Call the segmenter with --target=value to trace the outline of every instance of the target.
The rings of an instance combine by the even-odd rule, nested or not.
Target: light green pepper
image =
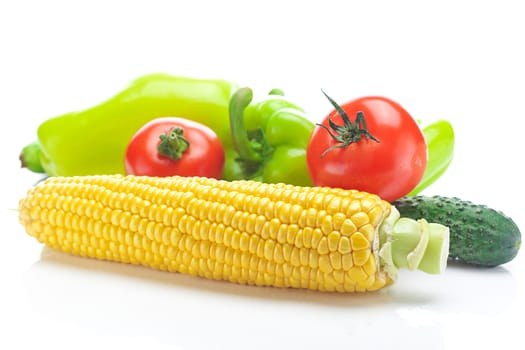
[[[433,183],[446,171],[453,159],[455,139],[454,131],[451,123],[445,120],[438,120],[424,127],[423,130],[428,149],[428,159],[426,169],[422,179],[419,183],[407,196],[414,196],[421,192]]]

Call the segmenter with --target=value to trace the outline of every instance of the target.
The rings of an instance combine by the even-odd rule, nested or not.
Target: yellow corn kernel
[[[347,254],[351,252],[351,243],[349,238],[347,237],[341,237],[339,241],[337,249],[342,255]]]
[[[324,254],[319,256],[319,270],[325,273],[329,273],[333,271],[333,268],[330,261],[330,257],[326,254]]]
[[[274,255],[275,241],[271,240],[267,240],[264,245],[264,258],[268,260],[272,260]]]
[[[280,222],[288,224],[290,221],[292,206],[290,203],[288,203],[281,201],[279,201],[276,203],[274,216],[278,218]]]
[[[285,261],[284,256],[283,249],[282,245],[278,244],[276,244],[274,248],[272,260],[276,262],[276,263],[281,264]]]
[[[296,247],[301,248],[304,246],[303,231],[301,230],[302,231],[297,231],[297,233],[295,235],[295,239],[293,243]]]
[[[301,265],[300,254],[300,249],[296,247],[293,247],[291,251],[290,258],[290,260],[289,260],[292,264],[292,265],[296,267]]]
[[[334,279],[337,283],[339,285],[343,284],[345,279],[345,275],[344,271],[340,270],[334,270],[332,274]]]
[[[335,230],[340,231],[344,222],[346,218],[346,216],[341,212],[337,212],[332,216],[333,228]]]
[[[329,251],[328,240],[326,236],[322,237],[317,248],[317,250],[319,253],[320,254],[327,254]]]
[[[253,230],[253,231],[249,233],[258,233],[262,232],[264,226],[266,222],[266,220],[265,216],[258,214],[257,214],[255,218]]]
[[[300,262],[301,266],[308,266],[309,264],[309,258],[310,250],[305,248],[299,248],[299,252]]]
[[[313,269],[317,269],[319,265],[319,255],[316,250],[311,249],[310,251],[309,249],[309,255],[308,259],[309,263],[309,267]]]
[[[370,221],[369,217],[367,213],[362,211],[358,211],[360,212],[357,212],[350,217],[355,226],[359,229],[362,226],[366,224]]]
[[[370,245],[370,242],[365,235],[364,236],[361,232],[357,232],[352,235],[350,239],[351,241],[351,246],[353,250],[356,250],[369,249]]]
[[[302,243],[305,248],[312,248],[312,246],[313,230],[309,227],[308,227],[301,230],[302,233],[303,243]],[[298,228],[297,224],[296,226],[295,224],[294,226]]]
[[[226,218],[223,219],[223,221],[224,225],[236,228],[241,228],[243,224],[242,222],[243,218],[242,219],[243,212],[237,210],[233,212],[233,213],[230,217]],[[228,211],[232,213],[233,210]]]
[[[375,236],[375,227],[371,224],[369,223],[364,225],[359,228],[359,232],[361,232],[366,238],[369,242],[372,242],[374,240]]]
[[[332,231],[327,235],[327,239],[328,247],[329,251],[333,252],[337,250],[339,245],[339,241],[341,237],[340,233],[336,231]]]
[[[306,213],[306,222],[301,224],[301,226],[306,227],[315,227],[315,226],[317,219],[318,210],[315,208],[308,208],[305,213]]]
[[[347,216],[351,216],[356,213],[360,213],[361,211],[361,204],[359,199],[351,199],[349,204],[345,205],[346,210],[346,214]]]
[[[374,276],[377,270],[376,260],[375,259],[374,255],[370,255],[366,262],[362,265],[362,267],[366,273],[370,276]]]
[[[348,277],[352,280],[357,282],[361,282],[366,280],[369,277],[363,269],[359,266],[353,266],[347,273]]]
[[[333,292],[333,291],[337,291],[337,286],[338,288],[339,284],[335,279],[332,274],[328,273],[325,273],[324,278],[324,280],[325,290]]]
[[[320,224],[322,232],[326,235],[330,234],[333,230],[333,224],[332,217],[328,215],[327,215],[320,216],[321,220]]]
[[[274,215],[274,209],[275,203],[272,201],[268,201],[263,209],[264,210],[264,214],[266,217],[266,218],[270,219],[274,218],[273,213]]]
[[[342,223],[341,226],[340,231],[342,235],[350,237],[353,234],[357,231],[357,228],[350,218],[345,218]]]
[[[277,234],[276,240],[281,244],[287,242],[288,230],[289,232],[290,228],[289,225],[282,224],[284,225],[281,225]]]
[[[371,251],[368,249],[363,249],[361,250],[353,251],[352,254],[354,265],[361,266],[365,264],[371,255]]]
[[[373,195],[356,191],[317,187],[300,187],[283,184],[267,184],[248,180],[231,182],[205,178],[185,177],[164,178],[114,175],[102,176],[52,177],[28,191],[27,197],[20,201],[19,220],[29,234],[53,248],[76,255],[148,266],[155,269],[178,272],[251,285],[304,288],[325,291],[347,292],[378,289],[391,283],[389,276],[381,270],[375,259],[373,240],[378,226],[390,209],[390,204]]]
[[[362,211],[364,212],[368,212],[375,207],[377,202],[378,202],[379,198],[374,196],[366,196],[360,200],[361,208]]]
[[[373,290],[374,288],[373,286],[375,285],[376,279],[374,275],[373,275],[362,281],[359,282],[358,281],[356,290],[361,291]]]
[[[295,225],[291,226],[289,224],[289,226],[283,226],[283,229],[286,227],[286,242],[291,245],[293,245],[295,242],[297,233],[300,231],[298,229]]]
[[[245,231],[250,234],[252,234],[256,232],[255,228],[257,219],[257,215],[254,213],[250,213],[252,214],[246,214],[246,220],[244,228],[244,230],[239,230],[241,231]]]
[[[236,250],[240,250],[240,246],[241,234],[240,232],[236,230],[232,230],[232,234],[230,242],[231,242],[230,246],[234,249]]]
[[[336,270],[342,271],[342,255],[338,252],[332,252],[329,254],[331,266]]]
[[[291,207],[289,217],[288,223],[297,223],[299,219],[301,214],[304,210],[302,206],[297,204],[293,204]]]
[[[263,235],[263,238],[267,238],[276,239],[278,233],[281,226],[281,222],[278,218],[274,218],[270,220],[269,224],[268,237],[264,237]]]
[[[240,250],[244,252],[245,252],[249,251],[250,237],[250,236],[248,233],[244,232],[245,233],[241,233],[240,237],[239,246]]]
[[[259,241],[257,245],[256,254],[259,258],[263,258],[265,254],[265,252],[266,240],[259,240]]]
[[[387,209],[380,205],[375,205],[377,206],[374,206],[368,210],[368,214],[370,222],[373,227],[377,227],[381,222],[385,214],[385,210]]]
[[[349,271],[353,266],[353,258],[351,254],[342,254],[342,269],[345,271]]]
[[[271,209],[269,208],[270,204],[273,206],[273,203],[272,203],[270,198],[266,197],[261,197],[257,202],[258,205],[254,209],[254,210],[257,214],[261,216],[265,216],[267,210]],[[273,211],[273,207],[271,208]]]
[[[316,249],[318,249],[320,243],[323,237],[323,235],[320,229],[319,228],[315,228],[307,227],[303,229],[306,230],[312,230],[312,237],[311,244],[311,248]]]
[[[326,209],[329,214],[336,214],[341,212],[341,208],[342,200],[340,197],[333,195],[335,196],[331,196],[330,199],[326,205]]]

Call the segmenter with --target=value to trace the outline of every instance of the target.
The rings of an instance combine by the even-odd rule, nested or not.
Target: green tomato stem
[[[183,136],[184,130],[180,127],[174,127],[169,133],[165,134],[161,134],[159,137],[161,141],[158,146],[158,151],[160,155],[167,157],[174,160],[177,160],[181,158],[184,152],[186,152],[190,145],[190,142]]]
[[[338,125],[333,122],[329,116],[328,121],[329,127],[322,124],[316,124],[320,127],[326,130],[329,134],[336,142],[336,144],[326,149],[319,157],[322,158],[331,151],[337,148],[345,148],[352,144],[360,141],[363,136],[368,140],[370,139],[379,143],[380,141],[369,132],[366,123],[365,117],[363,111],[358,111],[356,115],[355,122],[352,122],[347,114],[339,104],[338,104],[321,89],[322,92],[343,120],[344,125]]]

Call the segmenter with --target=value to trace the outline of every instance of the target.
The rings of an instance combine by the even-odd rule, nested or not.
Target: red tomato
[[[353,126],[355,141],[343,146],[344,140],[348,140],[352,133],[345,132],[344,119],[335,108],[314,130],[307,149],[307,159],[309,171],[314,185],[355,189],[376,194],[388,201],[393,201],[409,193],[421,180],[427,164],[427,146],[422,131],[408,112],[395,102],[383,97],[363,97],[348,102],[340,106]],[[358,123],[358,111],[363,116],[366,124]],[[337,125],[330,125],[329,118]],[[336,103],[329,98],[330,102],[336,107]],[[332,135],[341,140],[338,142]],[[360,130],[356,133],[356,127]]]
[[[155,119],[147,123],[133,136],[128,145],[125,156],[125,169],[128,174],[155,176],[198,176],[216,178],[221,178],[223,170],[225,158],[224,148],[214,131],[205,125],[190,120],[174,117],[164,117]],[[190,143],[186,150],[180,153],[180,159],[173,159],[160,153],[158,148],[161,141],[161,136],[166,139],[176,127],[182,128],[182,137]],[[178,143],[184,146],[185,142],[179,139]]]

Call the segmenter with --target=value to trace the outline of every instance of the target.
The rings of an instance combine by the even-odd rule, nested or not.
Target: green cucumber
[[[489,267],[500,265],[511,261],[518,253],[521,243],[521,234],[519,228],[512,219],[501,212],[484,205],[477,204],[454,197],[432,196],[414,196],[401,198],[393,203],[403,217],[418,219],[424,218],[429,221],[441,224],[449,227],[450,233],[449,261],[456,261],[468,264]]]

